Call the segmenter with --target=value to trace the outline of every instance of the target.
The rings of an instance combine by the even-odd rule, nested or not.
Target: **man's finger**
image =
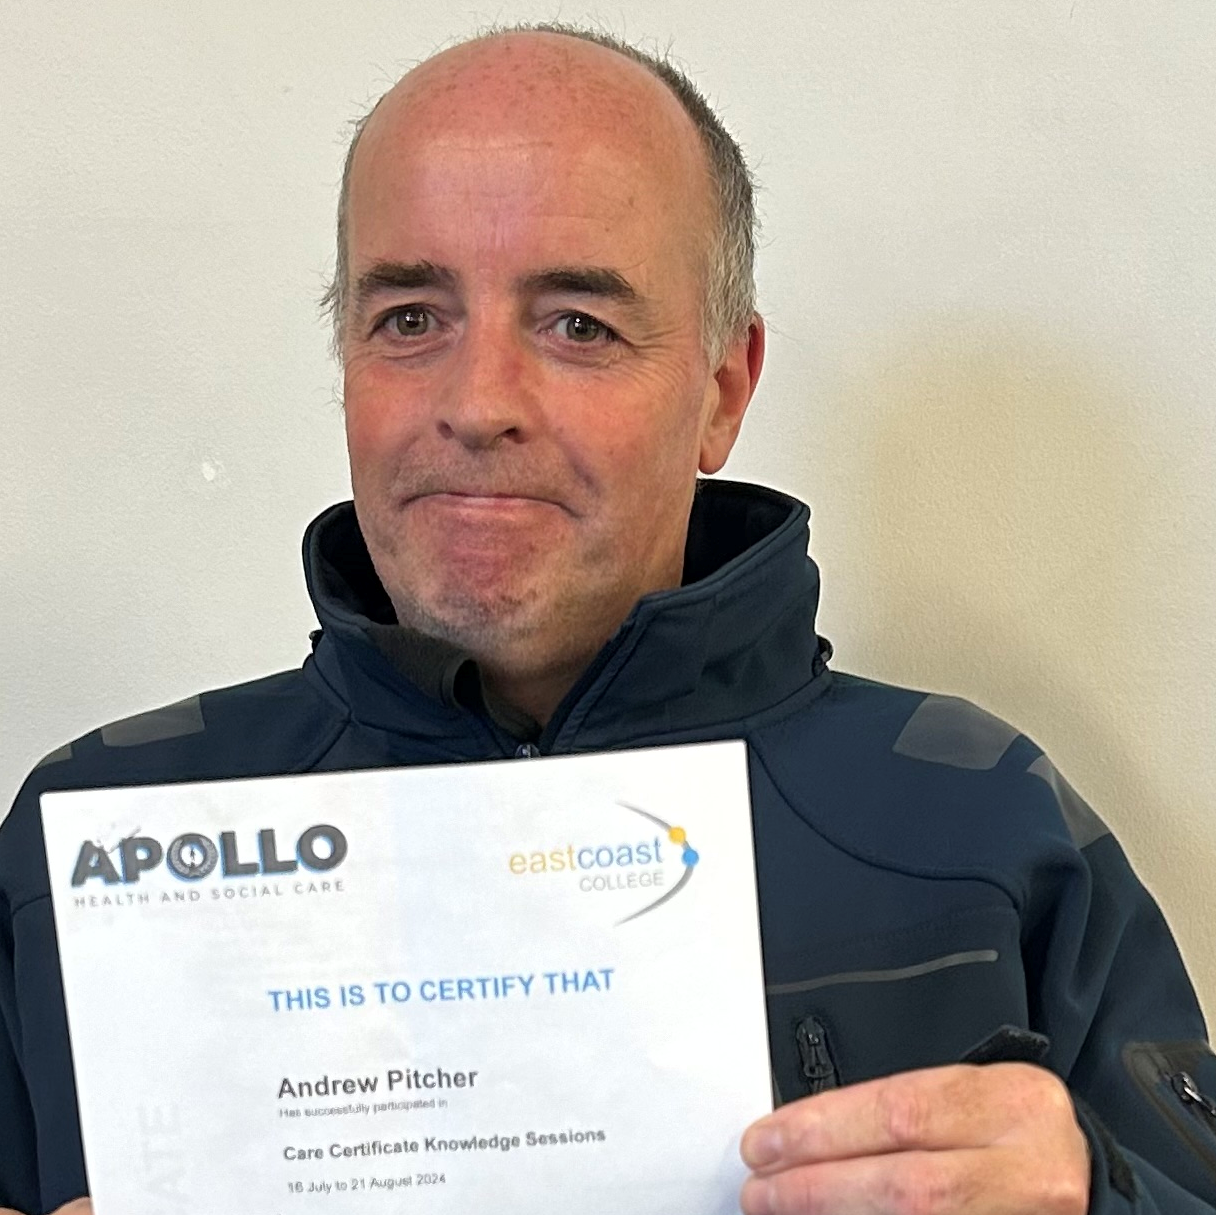
[[[1073,1186],[1066,1193],[1064,1181],[1027,1169],[1017,1151],[1001,1149],[971,1149],[955,1152],[908,1152],[893,1156],[852,1159],[796,1168],[776,1175],[750,1178],[739,1197],[743,1215],[878,1215],[914,1211],[924,1215],[1023,1215],[1030,1210],[1042,1215],[1085,1210],[1086,1197]]]
[[[982,1067],[959,1065],[909,1072],[832,1091],[790,1103],[747,1129],[740,1148],[744,1160],[756,1172],[769,1173],[799,1165],[906,1151],[935,1151],[985,1146],[999,1141],[1009,1129],[1029,1119],[1040,1120],[1072,1113],[1071,1101],[1064,1086],[1045,1070],[1025,1064],[1001,1064]]]

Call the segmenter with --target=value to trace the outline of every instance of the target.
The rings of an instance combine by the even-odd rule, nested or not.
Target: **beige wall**
[[[1216,226],[1216,7],[1207,0],[887,0],[749,4],[672,0],[664,6],[620,1],[597,11],[563,3],[563,17],[601,16],[615,31],[675,45],[749,149],[764,187],[760,292],[771,327],[770,366],[730,472],[801,493],[815,506],[814,551],[826,574],[823,622],[844,669],[970,696],[1035,736],[1116,829],[1175,925],[1210,1010],[1216,1010],[1216,562]],[[0,334],[0,381],[5,387],[0,466],[2,802],[41,753],[108,718],[300,661],[312,619],[298,572],[298,534],[309,516],[347,491],[334,377],[313,305],[331,261],[330,224],[345,121],[411,61],[483,17],[549,17],[553,7],[509,3],[481,11],[355,0],[333,5],[213,0],[199,6],[106,0],[95,4],[9,4],[0,9]]]

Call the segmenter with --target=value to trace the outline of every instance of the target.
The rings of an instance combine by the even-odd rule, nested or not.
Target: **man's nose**
[[[487,324],[473,324],[466,331],[445,383],[437,412],[437,425],[442,438],[455,440],[470,449],[485,449],[504,442],[522,442],[531,437],[537,414],[537,402],[534,385],[530,381],[527,353],[519,336]]]

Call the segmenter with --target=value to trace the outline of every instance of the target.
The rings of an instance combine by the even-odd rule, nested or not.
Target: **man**
[[[1165,925],[1109,834],[1029,740],[965,703],[831,674],[813,624],[818,575],[806,556],[806,508],[770,490],[695,479],[722,468],[763,364],[763,328],[751,301],[751,188],[738,150],[688,84],[662,65],[566,31],[532,30],[476,39],[427,60],[386,95],[360,132],[344,178],[334,305],[355,504],[326,511],[305,537],[306,574],[323,627],[306,667],[101,729],[39,765],[0,834],[0,1204],[40,1214],[86,1193],[36,798],[47,789],[484,759],[743,736],[749,747],[774,1086],[782,1108],[744,1132],[743,1212],[1190,1213],[1216,1207],[1216,1068],[1194,997]]]

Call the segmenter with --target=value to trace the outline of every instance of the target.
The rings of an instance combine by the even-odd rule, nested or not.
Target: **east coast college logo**
[[[656,910],[678,895],[690,881],[701,858],[689,840],[685,829],[648,810],[626,802],[617,802],[618,806],[657,828],[657,833],[645,838],[575,844],[513,852],[508,859],[508,868],[513,875],[567,875],[574,878],[581,893],[611,893],[634,890],[655,895],[641,907],[615,922],[620,926]],[[671,861],[678,860],[683,867],[673,885],[670,880]]]

